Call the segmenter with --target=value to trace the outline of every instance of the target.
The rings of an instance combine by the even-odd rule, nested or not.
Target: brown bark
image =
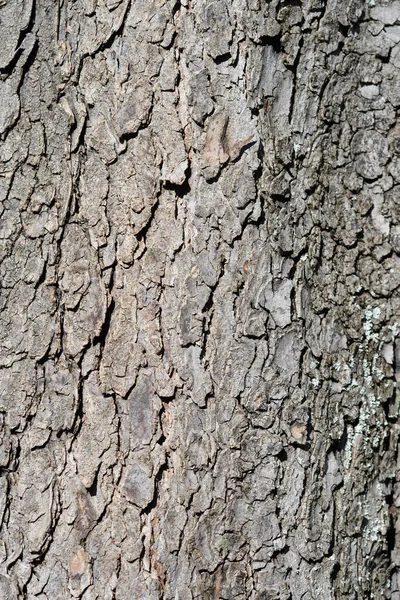
[[[236,0],[57,0],[7,0],[0,4],[0,195],[1,318],[0,395],[0,599],[165,600],[219,599],[266,600],[400,599],[397,460],[399,355],[400,147],[399,107],[400,1]]]

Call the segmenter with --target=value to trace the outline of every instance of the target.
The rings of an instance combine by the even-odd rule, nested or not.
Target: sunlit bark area
[[[399,401],[395,387],[400,377],[400,264],[400,1],[370,0],[4,0],[0,2],[0,429],[0,600],[86,600],[400,600],[399,484],[396,480]]]

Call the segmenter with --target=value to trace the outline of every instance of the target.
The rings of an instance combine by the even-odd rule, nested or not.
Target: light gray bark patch
[[[141,372],[128,399],[130,409],[129,411],[131,423],[131,443],[133,449],[148,445],[151,441],[154,431],[154,426],[158,419],[158,414],[161,408],[161,403],[155,391],[151,376]]]
[[[400,2],[395,0],[389,4],[379,2],[371,8],[370,15],[373,19],[381,22],[386,25],[392,25],[396,23],[400,18]]]
[[[21,33],[25,32],[29,24],[31,17],[34,4],[33,0],[27,0],[20,2],[11,0],[1,5],[0,10],[0,37],[3,41],[1,46],[0,55],[0,69],[5,69],[12,61],[16,53],[20,39]]]
[[[187,169],[189,165],[185,146],[182,133],[182,126],[176,109],[174,105],[174,99],[170,94],[166,93],[162,96],[166,99],[164,104],[157,104],[154,108],[152,118],[152,124],[158,140],[163,160],[162,167],[162,180],[178,185],[182,185],[185,181]]]
[[[195,122],[202,126],[207,116],[213,112],[214,104],[210,95],[209,84],[209,73],[205,68],[192,75],[189,84],[188,102],[191,109],[191,115]]]
[[[13,597],[17,597],[18,593],[18,589],[12,579],[8,576],[4,575],[0,575],[0,596],[1,600],[7,600]]]
[[[214,2],[209,2],[204,5],[203,12],[203,30],[205,33],[205,44],[208,52],[214,60],[229,54],[231,46],[232,34],[232,28],[226,3],[224,0]],[[224,31],[224,35],[221,35],[221,31]]]
[[[352,153],[356,156],[355,167],[357,172],[366,179],[374,180],[382,174],[384,165],[387,163],[389,157],[387,140],[379,133],[375,131],[361,131],[356,133],[352,141]]]
[[[287,279],[285,280],[275,280],[261,290],[258,296],[258,304],[270,312],[277,326],[284,327],[291,322],[291,300],[292,282]]]
[[[16,93],[15,86],[11,84],[8,80],[0,82],[0,135],[2,135],[8,131],[14,124],[18,118],[20,109],[20,103],[18,94]]]
[[[128,465],[124,478],[122,486],[123,492],[126,496],[128,500],[137,506],[143,509],[152,501],[154,493],[154,479],[148,476],[145,470],[139,464],[133,464],[129,466]]]
[[[117,124],[119,136],[121,137],[135,134],[148,120],[153,103],[153,95],[150,86],[146,86],[138,84],[134,89],[130,89],[124,90],[124,101],[117,117]]]

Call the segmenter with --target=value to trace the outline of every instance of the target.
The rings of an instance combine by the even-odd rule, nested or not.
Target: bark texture
[[[0,599],[165,600],[333,600],[400,599],[400,520],[400,487],[396,477],[399,400],[394,387],[399,379],[400,189],[400,1],[361,0],[2,0],[0,7],[0,200],[1,322],[0,403]]]

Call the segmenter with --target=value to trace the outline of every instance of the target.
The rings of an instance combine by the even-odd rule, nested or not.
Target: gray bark
[[[0,5],[0,200],[1,321],[0,396],[0,598],[110,600],[259,600],[400,599],[399,485],[396,481],[399,398],[394,387],[399,380],[400,188],[400,1],[350,0],[215,0],[4,0]]]

